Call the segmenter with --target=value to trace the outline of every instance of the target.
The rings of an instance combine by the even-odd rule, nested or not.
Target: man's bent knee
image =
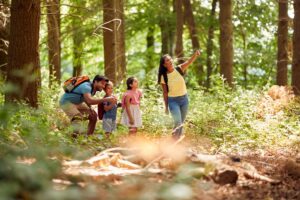
[[[94,111],[92,111],[89,115],[88,119],[93,122],[96,122],[97,121],[97,117],[98,117],[96,112]]]

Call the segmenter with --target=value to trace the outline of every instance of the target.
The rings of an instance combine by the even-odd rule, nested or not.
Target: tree
[[[292,71],[292,83],[293,89],[295,94],[298,95],[300,94],[300,51],[300,0],[294,0],[294,17],[293,21],[294,25],[293,42],[293,52]]]
[[[5,101],[8,102],[24,100],[34,107],[37,107],[38,103],[38,87],[40,84],[40,74],[39,51],[39,44],[40,12],[40,0],[12,0],[11,7],[11,23],[9,40],[10,42],[8,53],[8,66],[7,83],[13,85],[16,91],[12,91],[6,94]]]
[[[112,82],[117,83],[121,81],[119,78],[124,76],[126,65],[125,67],[126,62],[125,57],[125,47],[124,14],[124,2],[119,0],[103,0],[103,20],[106,28],[103,32],[104,48],[105,72],[105,74]],[[118,68],[122,68],[121,70]]]
[[[288,0],[281,0],[279,1],[278,2],[279,9],[278,22],[278,28],[277,49],[277,74],[276,79],[277,85],[287,85],[288,83],[287,73],[288,55],[288,4]]]
[[[117,54],[116,52],[117,58],[117,67],[118,71],[117,78],[117,82],[119,82],[125,78],[126,66],[126,58],[125,53],[126,55],[125,38],[125,23],[124,4],[124,0],[120,0],[116,1],[116,18],[120,20],[120,24],[117,24],[117,30],[116,34],[117,40],[117,49],[116,47]]]
[[[9,19],[10,11],[8,3],[8,0],[3,0],[1,1],[0,2],[0,76],[4,77],[6,76],[8,53],[8,48],[9,26],[10,24]]]
[[[182,37],[183,33],[183,16],[184,18],[183,11],[183,4],[182,0],[175,0],[175,4],[176,20],[176,39],[175,54],[178,59],[178,63],[182,63],[184,62],[183,57],[184,57],[183,46],[183,41]]]
[[[154,34],[154,27],[152,26],[151,25],[148,29],[146,40],[147,42],[147,51],[146,53],[147,61],[146,74],[152,69],[154,68],[153,56],[155,52],[154,51],[154,41],[155,43]]]
[[[219,16],[220,26],[220,70],[225,80],[229,85],[230,86],[232,86],[233,76],[233,35],[232,14],[232,0],[221,0],[219,1],[220,5],[220,12]]]
[[[83,8],[79,7],[85,5],[86,1],[80,0],[76,0],[74,3],[75,8],[72,8],[72,12],[73,16],[72,21],[72,29],[73,49],[73,76],[79,76],[82,74],[83,66],[82,61],[83,45],[85,37],[84,36],[84,32],[81,28],[83,19],[84,19],[84,15],[82,11]]]
[[[162,0],[162,10],[160,18],[160,22],[161,36],[161,45],[162,45],[161,49],[161,53],[162,55],[170,53],[169,44],[170,39],[169,38],[169,30],[170,26],[167,24],[169,24],[168,17],[170,11],[169,6],[169,1],[167,0]]]
[[[53,77],[58,83],[60,83],[61,75],[61,56],[60,35],[60,0],[46,0],[47,12],[47,16],[48,38],[48,48],[49,70],[49,86],[51,86]]]
[[[212,73],[212,58],[213,46],[214,30],[215,22],[214,24],[215,17],[215,13],[217,2],[217,0],[213,0],[212,2],[212,6],[209,19],[210,22],[208,32],[207,49],[207,62],[206,60],[207,68],[207,72],[206,87],[209,88],[210,88],[210,77]]]
[[[183,0],[184,10],[184,16],[189,32],[192,44],[192,47],[194,51],[198,50],[200,49],[200,45],[197,33],[197,30],[193,12],[192,5],[190,0]],[[204,69],[203,71],[203,67],[199,61],[201,60],[197,59],[195,62],[195,64],[197,67],[197,73],[199,78],[198,80],[199,84],[203,84],[203,80],[202,80]]]

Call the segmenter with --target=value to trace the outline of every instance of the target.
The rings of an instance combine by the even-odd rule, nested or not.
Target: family
[[[104,110],[102,119],[103,125],[103,129],[108,138],[116,128],[117,107],[119,106],[117,99],[113,94],[113,83],[108,80],[105,76],[96,75],[92,82],[88,81],[84,81],[69,92],[65,92],[62,96],[59,103],[62,109],[70,119],[73,129],[73,137],[77,137],[79,134],[86,133],[86,129],[81,126],[81,122],[84,120],[89,120],[88,124],[87,135],[92,135],[95,129],[98,115],[90,106],[93,105],[103,106]],[[176,139],[180,138],[183,133],[183,123],[186,117],[189,103],[186,86],[183,75],[187,69],[195,60],[200,55],[200,51],[198,49],[187,61],[175,67],[173,60],[168,54],[161,57],[158,73],[158,84],[161,84],[162,88],[166,114],[170,112],[174,121],[174,128],[172,134],[173,138]],[[126,82],[127,87],[127,91],[123,94],[121,102],[122,109],[121,124],[122,124],[128,127],[130,135],[136,135],[138,128],[142,126],[142,117],[140,109],[140,101],[143,93],[139,90],[139,84],[137,78],[133,77],[129,77]],[[104,90],[105,94],[104,98],[93,98],[96,92]]]

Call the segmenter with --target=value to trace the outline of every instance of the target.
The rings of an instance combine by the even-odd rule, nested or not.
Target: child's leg
[[[129,127],[129,135],[136,135],[137,131],[137,128],[135,127]]]
[[[105,135],[108,140],[109,136],[110,138],[111,132],[105,132]]]

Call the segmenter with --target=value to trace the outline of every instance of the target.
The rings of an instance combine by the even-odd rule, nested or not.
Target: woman
[[[182,134],[183,130],[183,123],[185,119],[187,114],[189,101],[188,99],[186,85],[183,76],[183,74],[187,69],[195,60],[201,53],[198,49],[188,60],[179,66],[175,67],[172,59],[169,55],[165,55],[161,57],[158,75],[158,84],[161,84],[163,90],[163,94],[165,105],[165,111],[167,115],[170,111],[174,121],[174,127],[172,135],[175,139],[179,139]]]

